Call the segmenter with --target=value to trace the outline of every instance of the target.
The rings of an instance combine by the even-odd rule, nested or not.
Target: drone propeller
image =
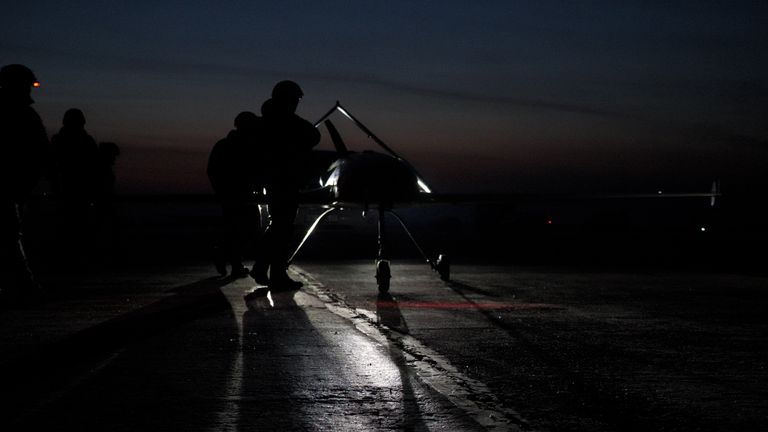
[[[345,155],[349,152],[341,136],[336,128],[331,121],[328,119],[323,122],[328,130],[328,131],[337,153],[341,155]]]

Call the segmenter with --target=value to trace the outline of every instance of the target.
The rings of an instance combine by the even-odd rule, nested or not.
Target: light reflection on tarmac
[[[768,413],[764,390],[768,381],[767,277],[749,275],[533,268],[502,266],[454,266],[452,282],[443,282],[422,263],[394,263],[390,296],[377,295],[372,262],[297,263],[291,273],[306,284],[300,291],[245,296],[255,290],[251,280],[215,278],[209,265],[123,271],[78,278],[71,294],[25,309],[0,311],[3,382],[2,430],[183,430],[187,431],[312,430],[704,430],[742,430],[759,428]]]

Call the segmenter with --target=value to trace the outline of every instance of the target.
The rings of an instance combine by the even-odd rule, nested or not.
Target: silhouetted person
[[[53,187],[59,201],[60,227],[63,245],[62,258],[80,258],[91,239],[92,234],[89,228],[90,208],[94,201],[99,182],[98,175],[98,150],[95,140],[85,131],[86,118],[81,110],[73,108],[66,111],[63,117],[62,126],[58,133],[52,136],[51,142],[54,159]]]
[[[236,128],[212,147],[208,162],[207,173],[211,184],[221,205],[225,231],[222,245],[216,248],[214,258],[217,269],[221,275],[227,275],[226,264],[230,264],[232,268],[231,274],[236,277],[248,276],[249,271],[242,263],[248,244],[255,240],[253,232],[260,234],[261,224],[257,206],[253,200],[255,187],[252,173],[254,158],[258,158],[259,142],[262,126],[262,119],[252,112],[246,111],[237,115],[234,122]]]
[[[267,280],[267,272],[269,267],[269,285],[276,288],[299,288],[301,283],[290,279],[287,273],[287,269],[294,222],[298,209],[299,198],[298,194],[305,165],[312,148],[319,143],[320,137],[319,131],[309,122],[294,114],[304,93],[299,85],[292,81],[281,81],[274,86],[271,99],[263,105],[265,160],[265,184],[269,216],[269,223],[264,236],[264,246],[257,251],[251,275],[258,283]]]
[[[64,197],[77,198],[83,201],[92,201],[98,182],[97,178],[99,154],[95,140],[85,130],[86,119],[82,111],[75,108],[66,111],[63,117],[61,130],[51,138],[55,158],[56,184],[57,192]]]
[[[0,285],[3,297],[13,299],[32,298],[42,292],[29,267],[25,254],[22,241],[22,215],[25,202],[43,174],[47,163],[48,137],[40,117],[32,107],[31,88],[39,85],[35,76],[30,69],[22,65],[12,64],[0,68],[0,255]]]

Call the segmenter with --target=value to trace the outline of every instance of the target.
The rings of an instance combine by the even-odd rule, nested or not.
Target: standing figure
[[[12,301],[26,298],[30,299],[41,294],[41,289],[29,267],[22,242],[22,219],[25,202],[37,184],[44,172],[47,161],[48,139],[46,131],[40,117],[32,107],[31,89],[40,85],[31,70],[24,65],[12,64],[0,68],[0,154],[0,242],[0,283],[2,287],[2,297]]]
[[[83,249],[91,244],[92,234],[89,222],[91,218],[90,209],[94,201],[99,182],[98,175],[99,154],[96,142],[85,130],[86,119],[82,111],[75,107],[66,111],[63,117],[63,124],[58,133],[52,136],[51,141],[54,158],[53,186],[59,202],[61,240],[63,244],[62,258],[82,258],[85,252]]]
[[[312,124],[295,113],[303,94],[299,84],[286,80],[278,83],[274,86],[271,97],[263,106],[265,159],[265,186],[269,217],[269,223],[264,235],[263,246],[257,252],[251,274],[256,281],[262,283],[267,280],[267,272],[269,268],[268,282],[270,286],[277,289],[298,289],[302,284],[289,278],[287,270],[294,224],[298,209],[300,187],[308,158],[313,147],[319,143],[320,133]]]
[[[208,161],[207,174],[221,206],[224,223],[224,237],[220,246],[215,247],[214,260],[217,269],[222,276],[227,274],[226,264],[230,263],[232,277],[247,277],[250,271],[243,264],[243,258],[248,248],[260,233],[261,225],[258,206],[254,201],[254,186],[251,174],[253,158],[258,158],[259,134],[261,127],[261,118],[248,110],[237,115],[235,119],[235,129],[229,132],[226,138],[219,141],[213,146]]]

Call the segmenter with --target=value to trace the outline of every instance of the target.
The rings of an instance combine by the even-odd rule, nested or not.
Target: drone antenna
[[[324,115],[318,120],[314,123],[314,127],[316,128],[321,124],[337,110],[339,106],[339,102],[337,100],[336,105],[335,105]]]
[[[338,109],[341,113],[355,123],[366,135],[380,146],[386,151],[398,159],[403,159],[399,155],[368,129],[368,128],[353,116],[344,107],[343,108],[338,100],[334,108],[334,109]]]

